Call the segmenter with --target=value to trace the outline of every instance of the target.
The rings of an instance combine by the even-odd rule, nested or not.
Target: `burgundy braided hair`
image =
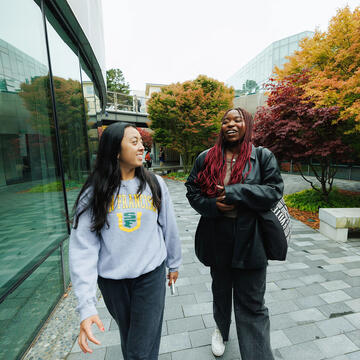
[[[224,180],[226,172],[225,154],[224,153],[226,146],[222,131],[220,130],[216,144],[209,150],[205,158],[202,170],[198,174],[196,181],[200,186],[203,193],[210,197],[215,197],[218,193],[217,185],[224,185]],[[229,184],[242,183],[251,171],[251,166],[250,157],[252,149],[252,137],[253,119],[250,113],[241,108],[237,108],[227,110],[222,119],[222,122],[230,111],[235,110],[239,112],[245,122],[246,130],[243,139],[239,141],[236,161],[232,168]],[[249,163],[249,169],[242,177],[242,174],[247,162]],[[234,152],[233,159],[236,154]]]

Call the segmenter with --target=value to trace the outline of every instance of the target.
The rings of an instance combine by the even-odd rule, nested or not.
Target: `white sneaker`
[[[213,354],[216,356],[222,356],[224,353],[225,349],[225,345],[220,331],[217,327],[213,332],[212,337],[212,346],[211,346]]]

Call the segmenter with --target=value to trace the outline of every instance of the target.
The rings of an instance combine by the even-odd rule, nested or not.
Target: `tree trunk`
[[[336,174],[336,170],[331,168],[331,163],[329,159],[322,159],[320,161],[321,173],[318,173],[311,162],[310,161],[310,166],[313,171],[315,175],[315,176],[320,183],[321,187],[321,188],[317,190],[320,191],[325,201],[328,202],[329,200],[329,194],[330,194],[332,190],[332,186],[335,174]]]
[[[185,173],[189,173],[191,171],[192,163],[192,154],[187,152],[186,152],[181,153],[181,154],[183,161],[183,165],[184,171]]]

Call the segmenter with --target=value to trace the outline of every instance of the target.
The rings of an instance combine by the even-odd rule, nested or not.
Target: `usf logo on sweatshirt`
[[[131,232],[135,231],[140,228],[141,224],[141,219],[144,211],[149,210],[156,212],[158,212],[154,206],[152,196],[148,195],[140,194],[120,194],[116,196],[113,196],[111,204],[110,203],[109,213],[115,212],[118,219],[118,225],[121,230],[127,232]]]
[[[141,225],[141,220],[142,212],[129,212],[125,213],[117,213],[119,228],[123,231],[128,232],[132,232],[138,229]]]

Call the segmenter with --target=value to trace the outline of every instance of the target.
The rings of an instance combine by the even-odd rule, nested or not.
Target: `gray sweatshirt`
[[[96,291],[98,275],[105,278],[117,279],[135,278],[156,269],[166,258],[166,264],[170,271],[176,271],[181,263],[181,250],[174,211],[168,190],[162,178],[157,176],[161,189],[161,208],[159,214],[153,206],[151,188],[147,185],[142,194],[138,195],[137,191],[139,184],[139,178],[123,181],[122,180],[118,196],[114,196],[108,213],[109,228],[105,225],[98,237],[95,232],[91,232],[91,217],[89,211],[82,214],[79,219],[78,227],[71,232],[69,254],[71,280],[78,300],[77,310],[80,314],[80,321],[98,313],[95,307],[96,301]],[[86,200],[86,194],[78,206],[78,212]]]

